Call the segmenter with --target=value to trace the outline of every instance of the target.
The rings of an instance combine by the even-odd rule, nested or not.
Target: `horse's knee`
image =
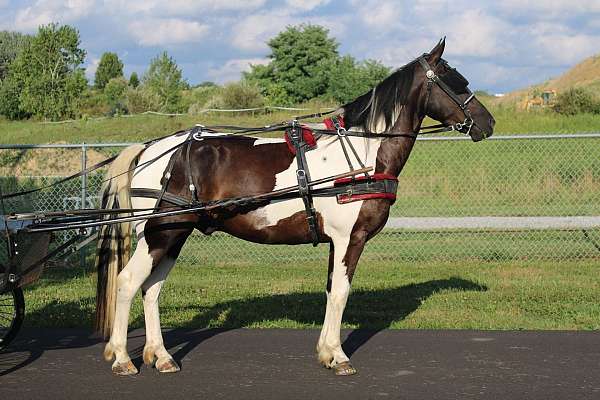
[[[162,285],[161,281],[150,285],[145,285],[147,284],[142,285],[142,289],[144,304],[152,304],[157,302],[159,297]]]

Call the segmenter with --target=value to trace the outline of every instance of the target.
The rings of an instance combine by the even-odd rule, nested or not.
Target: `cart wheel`
[[[24,317],[25,306],[23,292],[21,288],[15,288],[10,291],[0,294],[0,349],[5,348],[16,336],[22,324]]]

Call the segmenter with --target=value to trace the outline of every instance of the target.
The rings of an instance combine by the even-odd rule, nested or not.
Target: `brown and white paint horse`
[[[180,369],[164,346],[160,326],[158,301],[161,288],[188,236],[196,229],[206,234],[221,230],[244,240],[267,244],[300,244],[312,242],[301,198],[255,205],[234,211],[213,211],[152,219],[132,224],[139,242],[130,260],[125,255],[130,246],[129,225],[104,227],[98,261],[97,329],[110,337],[103,354],[108,361],[113,359],[112,372],[122,375],[138,373],[126,350],[128,319],[132,300],[137,290],[142,289],[146,329],[146,342],[143,353],[144,362],[155,366],[159,372],[175,372]],[[389,216],[390,200],[373,199],[338,205],[335,197],[315,197],[314,204],[318,217],[321,242],[330,244],[326,291],[327,303],[323,326],[317,345],[318,361],[341,376],[356,373],[341,347],[340,327],[353,276],[365,243],[383,228]],[[265,193],[296,184],[296,162],[283,140],[245,137],[228,138],[218,135],[204,135],[190,147],[190,167],[199,200],[206,201]],[[380,133],[388,131],[417,133],[426,115],[449,126],[465,120],[465,113],[437,84],[428,89],[426,72],[416,59],[390,75],[373,90],[340,108],[348,128]],[[159,189],[170,157],[181,153],[169,150],[188,137],[184,134],[164,138],[148,146],[133,146],[125,150],[113,163],[109,172],[113,178],[104,189],[103,207],[153,208],[155,199],[129,197],[129,188],[146,188]],[[364,165],[375,166],[375,172],[399,176],[415,142],[415,137],[373,137],[350,137]],[[347,172],[348,166],[336,137],[320,136],[315,149],[305,153],[313,180]],[[424,59],[463,102],[469,97],[468,82],[441,59],[445,44],[443,39]],[[474,123],[469,133],[475,142],[493,134],[494,118],[477,99],[470,99],[467,108]],[[176,158],[166,190],[170,193],[189,199],[185,157]],[[118,176],[121,172],[158,156],[165,151],[169,153],[154,162],[136,169],[133,174]]]

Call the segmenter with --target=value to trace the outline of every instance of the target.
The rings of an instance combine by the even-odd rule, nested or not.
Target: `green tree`
[[[6,79],[10,65],[17,56],[29,43],[31,36],[22,34],[18,32],[0,31],[0,82]]]
[[[22,84],[16,79],[10,75],[0,83],[0,115],[4,115],[6,118],[14,120],[26,118],[28,115],[25,111],[21,109],[20,104],[19,97],[22,90]]]
[[[133,87],[131,88],[136,88],[139,86],[140,82],[138,76],[136,72],[132,72],[130,76],[129,82],[129,86]]]
[[[180,111],[181,106],[180,101],[182,96],[181,91],[188,86],[182,78],[182,73],[174,60],[165,51],[151,61],[149,68],[143,78],[143,84],[149,92],[157,96],[160,100],[160,111],[167,112],[175,112]]]
[[[252,65],[250,72],[244,74],[244,78],[249,82],[257,84],[265,95],[276,93],[278,98],[294,103],[305,101],[323,95],[326,91],[327,87],[322,74],[319,73],[325,60],[336,60],[339,56],[337,49],[339,45],[334,39],[328,36],[328,30],[320,26],[303,24],[298,26],[290,26],[268,42],[272,54],[268,56],[271,60],[268,65]]]
[[[111,110],[110,113],[114,115],[115,114],[122,114],[127,112],[125,105],[126,100],[125,96],[128,83],[123,77],[115,77],[110,80],[104,87],[104,94],[106,98],[106,101],[109,106]]]
[[[334,100],[340,103],[346,103],[352,100],[366,92],[376,85],[390,73],[390,69],[377,61],[369,60],[359,63],[358,64],[352,56],[345,56],[335,60],[325,60],[321,62],[321,67],[319,72],[326,83],[327,89],[324,97]]]
[[[123,77],[123,64],[116,53],[109,52],[105,52],[101,57],[100,61],[97,68],[95,75],[95,87],[98,89],[103,89],[109,81],[113,78]]]
[[[9,75],[20,89],[19,100],[19,108],[23,113],[55,120],[62,118],[72,117],[76,115],[78,102],[82,93],[88,87],[83,70],[80,66],[83,62],[85,57],[85,51],[80,48],[80,40],[78,31],[67,25],[50,24],[41,27],[31,41],[16,58],[11,65]]]

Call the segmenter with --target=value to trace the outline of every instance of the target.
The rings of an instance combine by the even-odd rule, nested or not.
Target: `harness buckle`
[[[343,127],[340,124],[337,118],[333,119],[332,119],[334,126],[336,129],[337,135],[340,137],[345,137],[346,135],[347,130]]]
[[[304,169],[298,169],[296,172],[297,179],[298,183],[299,192],[301,196],[306,196],[309,192],[307,177],[306,172]]]

